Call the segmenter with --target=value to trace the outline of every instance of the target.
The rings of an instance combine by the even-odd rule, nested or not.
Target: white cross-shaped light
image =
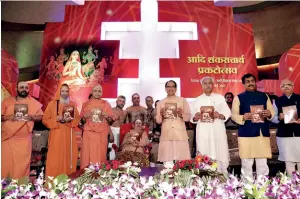
[[[176,81],[178,85],[178,89],[177,94],[180,95],[180,78],[160,78],[159,69],[159,58],[179,58],[179,40],[198,40],[197,23],[191,22],[158,22],[158,4],[156,0],[141,0],[141,22],[102,22],[101,29],[101,40],[120,40],[119,59],[139,59],[139,78],[118,78],[118,95],[125,95],[127,99],[131,99],[131,95],[134,93],[139,93],[142,99],[149,95],[157,99],[162,99],[166,95],[164,85],[167,80],[172,79]],[[115,100],[108,100],[113,104]]]

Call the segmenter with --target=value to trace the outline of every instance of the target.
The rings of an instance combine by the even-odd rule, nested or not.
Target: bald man
[[[92,90],[92,98],[83,104],[81,112],[81,117],[83,117],[86,122],[84,126],[83,139],[82,143],[81,156],[81,169],[83,169],[91,164],[102,163],[106,161],[107,148],[108,142],[108,134],[110,131],[109,123],[111,123],[113,119],[113,112],[111,106],[108,101],[102,99],[102,95],[103,91],[101,85],[95,85]],[[113,140],[112,135],[111,139]]]
[[[201,82],[203,94],[196,98],[194,102],[191,107],[193,117],[191,120],[192,123],[197,124],[196,131],[196,141],[197,151],[203,154],[207,155],[218,162],[218,171],[223,173],[227,173],[227,168],[229,165],[229,155],[227,139],[225,124],[226,120],[231,117],[231,112],[229,108],[226,103],[225,98],[221,95],[213,92],[213,88],[214,82],[212,77],[207,76],[202,79]],[[207,121],[202,119],[204,116],[203,110],[210,108],[212,112],[210,120]]]
[[[41,109],[42,105],[37,101],[29,95],[29,85],[25,82],[19,82],[17,85],[17,96],[8,98],[4,100],[1,104],[1,122],[2,126],[1,133],[1,177],[4,178],[11,177],[9,178],[17,179],[25,176],[29,176],[30,172],[30,163],[32,147],[32,132],[34,124],[34,121],[41,121],[43,113]]]
[[[276,103],[278,110],[278,118],[279,120],[277,134],[277,142],[279,150],[279,160],[284,161],[286,165],[286,170],[288,175],[292,175],[295,170],[296,164],[299,172],[300,170],[300,149],[299,145],[300,141],[300,123],[299,119],[290,123],[284,121],[288,114],[283,110],[289,108],[292,110],[297,110],[297,117],[300,118],[300,95],[294,93],[294,83],[287,79],[282,81],[280,86],[283,93]]]

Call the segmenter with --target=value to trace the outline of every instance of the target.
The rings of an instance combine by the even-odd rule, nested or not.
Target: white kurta
[[[109,143],[108,147],[111,148],[110,155],[109,153],[110,160],[114,160],[116,156],[116,154],[114,150],[113,148],[112,150],[112,145],[115,144],[119,147],[120,145],[119,140],[120,142],[120,127],[110,127],[114,137],[114,143]]]
[[[211,158],[222,162],[222,164],[228,166],[229,164],[229,154],[227,138],[226,130],[225,125],[226,120],[231,117],[231,112],[223,96],[215,93],[213,93],[209,96],[203,94],[196,98],[194,102],[191,107],[192,114],[192,118],[193,118],[196,113],[200,111],[201,106],[214,106],[215,111],[225,116],[225,120],[215,119],[213,123],[203,123],[199,120],[197,123],[196,132],[196,141],[197,151],[203,155],[207,155]],[[191,119],[191,122],[194,123],[193,119]]]

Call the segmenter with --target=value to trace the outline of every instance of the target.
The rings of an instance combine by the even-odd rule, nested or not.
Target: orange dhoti
[[[30,172],[30,166],[32,147],[32,136],[27,134],[27,136],[19,136],[21,137],[14,136],[14,138],[9,139],[5,141],[2,141],[1,146],[1,178],[5,178],[9,177],[13,179],[18,179],[25,176],[29,176]]]
[[[90,163],[94,164],[99,163],[103,163],[106,159],[108,144],[108,134],[110,130],[109,125],[104,117],[101,122],[97,123],[98,122],[92,122],[92,120],[87,118],[84,128],[82,145],[81,152],[81,169],[88,167]],[[82,117],[87,113],[92,113],[94,110],[99,109],[104,112],[111,118],[113,114],[112,109],[110,105],[107,101],[99,99],[99,100],[95,99],[91,99],[84,103],[82,109],[81,115]]]
[[[11,121],[7,120],[9,121],[2,122],[1,137],[1,177],[5,178],[9,177],[13,179],[17,179],[21,178],[25,176],[29,176],[30,172],[30,166],[32,147],[32,131],[34,123],[32,120],[27,122],[23,121]],[[30,97],[23,99],[25,100],[17,101],[12,97],[8,98],[2,102],[1,107],[2,107],[1,112],[2,115],[10,115],[14,114],[14,104],[28,104],[28,114],[33,116],[40,115],[44,115],[41,109],[42,105],[34,99]]]
[[[108,132],[98,133],[99,132],[88,131],[84,131],[82,144],[81,153],[81,168],[85,168],[86,167],[91,163],[95,164],[96,163],[100,163],[104,162],[107,158],[106,159],[108,144]]]
[[[75,102],[69,102],[70,105],[74,106],[74,119],[69,123],[61,123],[56,121],[57,115],[57,101],[51,101],[46,108],[45,113],[43,118],[43,122],[50,130],[48,141],[48,150],[46,164],[46,176],[55,177],[59,175],[64,174],[68,175],[76,171],[76,167],[78,158],[78,148],[76,138],[75,128],[79,122],[79,114],[77,110]],[[62,115],[63,105],[59,104],[58,109],[58,115]]]

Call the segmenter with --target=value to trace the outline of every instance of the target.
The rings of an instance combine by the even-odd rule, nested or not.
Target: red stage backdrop
[[[281,92],[280,85],[281,81],[285,79],[289,79],[294,82],[295,85],[294,90],[295,93],[300,93],[300,87],[298,86],[300,82],[300,44],[296,44],[296,45],[282,55],[279,62],[279,80],[264,80],[260,82],[259,83],[260,90],[264,92],[268,92],[273,93],[279,96],[283,95],[282,94],[282,90]]]
[[[140,2],[85,2],[85,6],[67,6],[64,23],[48,23],[45,30],[44,35],[41,63],[40,79],[39,83],[41,87],[40,99],[43,104],[47,104],[53,97],[59,83],[67,82],[71,84],[71,91],[72,99],[76,101],[79,108],[89,95],[92,86],[96,83],[102,83],[104,91],[103,98],[115,98],[117,94],[117,78],[138,78],[138,60],[118,60],[118,42],[100,41],[101,22],[114,21],[140,21]],[[199,81],[203,76],[211,75],[216,79],[215,92],[223,93],[230,91],[236,94],[244,90],[240,80],[245,73],[252,73],[257,76],[257,71],[254,46],[254,39],[251,24],[236,24],[233,20],[232,8],[226,7],[217,7],[211,2],[159,2],[159,22],[197,22],[198,30],[198,41],[180,41],[180,59],[161,59],[160,64],[160,77],[181,77],[181,96],[189,98],[197,97],[201,92]]]
[[[242,76],[246,73],[251,73],[257,76],[257,68],[255,55],[254,40],[252,26],[248,24],[236,24],[233,20],[232,8],[226,7],[216,7],[210,2],[183,2],[170,4],[169,2],[159,2],[160,8],[159,21],[197,21],[199,41],[180,41],[180,59],[175,59],[161,60],[160,73],[162,77],[168,77],[173,76],[181,78],[182,97],[197,97],[202,93],[199,81],[203,76],[212,76],[216,79],[214,91],[223,94],[229,91],[235,94],[242,92],[244,88],[240,81]]]
[[[294,46],[288,51],[282,55],[282,56],[279,63],[279,74],[280,80],[287,79],[289,79],[294,82],[295,86],[294,89],[295,93],[300,93],[300,89],[299,85],[300,81],[300,43]]]
[[[4,50],[2,48],[1,50],[1,71],[2,97],[5,98],[9,96],[15,96],[16,94],[16,86],[18,81],[19,71],[18,64],[15,58]]]

